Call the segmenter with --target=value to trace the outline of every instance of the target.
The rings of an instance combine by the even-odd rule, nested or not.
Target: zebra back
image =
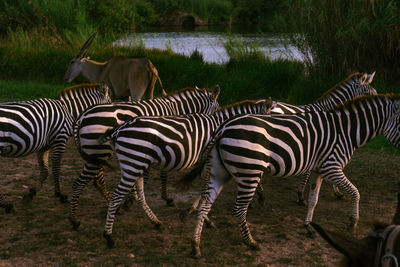
[[[108,87],[103,84],[81,84],[75,86],[64,89],[58,92],[57,98],[62,101],[65,105],[70,114],[74,119],[86,109],[91,106],[98,104],[111,103],[110,92]]]
[[[337,106],[355,98],[360,96],[369,95],[376,95],[377,91],[369,84],[372,82],[375,72],[371,74],[366,73],[362,74],[357,72],[352,74],[344,80],[333,87],[324,93],[321,97],[317,99],[314,103],[300,106],[293,105],[281,102],[278,102],[275,109],[272,110],[272,113],[277,114],[284,114],[299,113],[309,111],[326,111],[334,109]]]

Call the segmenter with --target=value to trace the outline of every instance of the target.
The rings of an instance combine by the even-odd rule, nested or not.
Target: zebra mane
[[[184,88],[183,88],[170,92],[165,96],[162,98],[168,97],[172,95],[179,94],[183,92],[190,91],[194,91],[196,90],[205,91],[209,89],[202,89],[194,87],[186,87]]]
[[[266,100],[264,99],[261,99],[257,100],[245,100],[238,102],[233,103],[222,107],[218,108],[215,112],[221,111],[234,107],[246,105],[253,105],[264,102]]]
[[[70,87],[63,89],[57,92],[57,98],[59,98],[67,93],[72,90],[93,89],[98,89],[100,88],[100,84],[98,83],[83,83],[85,84],[80,84]]]
[[[351,105],[354,103],[359,102],[371,100],[374,101],[377,99],[379,99],[383,101],[386,101],[387,99],[394,100],[400,100],[400,94],[391,93],[387,93],[385,94],[371,95],[367,95],[359,96],[353,99],[337,105],[334,110],[335,110],[350,106]]]
[[[314,102],[316,102],[320,101],[324,99],[333,91],[337,90],[337,88],[346,83],[350,80],[357,76],[361,76],[363,74],[359,72],[356,72],[350,75],[344,80],[338,83],[330,89],[328,90],[321,96]]]

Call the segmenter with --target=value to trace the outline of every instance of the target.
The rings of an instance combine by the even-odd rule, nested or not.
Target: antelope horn
[[[83,58],[83,57],[85,54],[87,50],[90,46],[92,44],[93,40],[97,33],[98,32],[96,32],[92,34],[87,40],[82,47],[80,51],[77,55],[76,57],[79,58]]]
[[[392,222],[394,224],[400,225],[400,183],[398,184],[397,201],[397,205],[396,209]]]

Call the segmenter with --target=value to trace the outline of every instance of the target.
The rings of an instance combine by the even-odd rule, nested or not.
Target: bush
[[[400,74],[400,18],[400,1],[389,0],[381,1],[335,0],[322,1],[318,0],[288,0],[287,15],[278,17],[274,29],[290,33],[289,41],[294,44],[304,54],[309,73],[315,76],[324,75],[332,77],[345,76],[355,71],[377,71],[377,76],[389,81],[396,79]]]

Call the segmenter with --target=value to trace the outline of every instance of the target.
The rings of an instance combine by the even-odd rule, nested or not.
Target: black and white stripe
[[[376,72],[370,74],[357,72],[352,74],[343,81],[339,83],[329,90],[327,91],[318,99],[314,103],[301,106],[297,106],[281,102],[277,102],[276,108],[271,111],[272,114],[289,114],[313,111],[328,111],[333,109],[337,106],[357,97],[365,95],[376,95],[377,91],[370,85]],[[304,205],[304,195],[305,187],[310,176],[310,173],[305,173],[302,178],[297,191],[299,205]],[[333,184],[333,188],[335,195],[339,198],[343,197],[341,193]],[[260,186],[257,191],[259,195],[263,193]]]
[[[375,89],[370,85],[376,72],[370,74],[357,72],[352,74],[344,80],[327,91],[318,99],[314,103],[300,106],[293,105],[281,102],[277,102],[275,108],[272,109],[271,114],[290,114],[314,111],[328,111],[333,109],[338,105],[342,104],[357,97],[365,95],[376,95],[377,93]],[[302,175],[303,178],[298,187],[298,202],[300,205],[304,205],[304,190],[310,175],[310,173],[308,172]],[[201,170],[201,165],[189,173],[185,179],[190,180],[196,177]],[[258,201],[262,204],[265,199],[263,193],[262,186],[261,184],[257,189],[258,197]],[[198,199],[187,212],[191,213],[197,209]],[[335,194],[339,197],[343,196],[336,186],[333,186]]]
[[[198,112],[208,114],[212,114],[219,106],[217,101],[220,91],[219,85],[211,89],[186,88],[177,92],[172,93],[165,97],[134,102],[117,103],[101,105],[88,109],[79,116],[74,125],[74,139],[78,149],[85,162],[83,169],[80,174],[78,179],[73,183],[70,220],[75,230],[80,226],[76,214],[78,207],[78,199],[83,189],[91,180],[95,180],[96,187],[103,194],[107,201],[109,201],[109,194],[106,188],[101,161],[107,161],[113,152],[109,142],[101,144],[97,140],[109,130],[114,128],[128,120],[138,116],[159,116],[176,115],[194,113]]]
[[[119,161],[122,176],[120,182],[111,197],[109,205],[105,229],[105,235],[109,246],[113,246],[114,243],[111,237],[112,227],[116,210],[125,196],[133,187],[138,181],[139,201],[148,216],[155,225],[160,225],[161,223],[147,205],[144,196],[142,177],[145,171],[151,167],[163,171],[177,171],[191,167],[196,163],[203,149],[209,141],[213,132],[221,123],[227,119],[238,115],[251,113],[262,114],[270,111],[272,105],[272,101],[259,100],[261,101],[246,101],[223,108],[211,115],[198,113],[179,116],[153,117],[138,117],[127,122],[106,134],[104,140],[112,139],[116,155]]]
[[[20,157],[35,152],[37,153],[40,170],[40,177],[38,185],[40,186],[48,176],[48,155],[51,150],[52,171],[55,187],[55,195],[64,201],[66,197],[61,194],[59,183],[60,164],[61,158],[65,150],[67,139],[72,136],[72,127],[75,117],[86,108],[95,104],[111,102],[108,92],[108,88],[104,88],[97,84],[84,84],[65,89],[58,93],[57,99],[40,99],[18,102],[11,102],[0,104],[0,156],[5,157]],[[36,187],[30,188],[30,198],[36,193]]]
[[[204,220],[210,210],[213,203],[226,182],[233,178],[237,184],[238,191],[234,208],[235,214],[241,230],[244,242],[253,248],[257,248],[257,244],[252,237],[246,220],[247,208],[263,175],[281,177],[299,175],[309,171],[315,171],[320,176],[312,187],[309,200],[309,209],[305,223],[307,225],[311,222],[322,179],[334,184],[351,196],[353,209],[351,217],[351,227],[355,230],[359,217],[359,193],[356,187],[347,179],[342,170],[346,166],[355,150],[379,134],[383,134],[396,147],[400,147],[400,95],[379,95],[361,97],[345,104],[330,112],[312,112],[288,115],[245,115],[234,118],[221,125],[207,148],[207,158],[203,173],[202,203],[199,210],[198,218],[192,240],[192,252],[194,256],[200,256],[199,242]]]

